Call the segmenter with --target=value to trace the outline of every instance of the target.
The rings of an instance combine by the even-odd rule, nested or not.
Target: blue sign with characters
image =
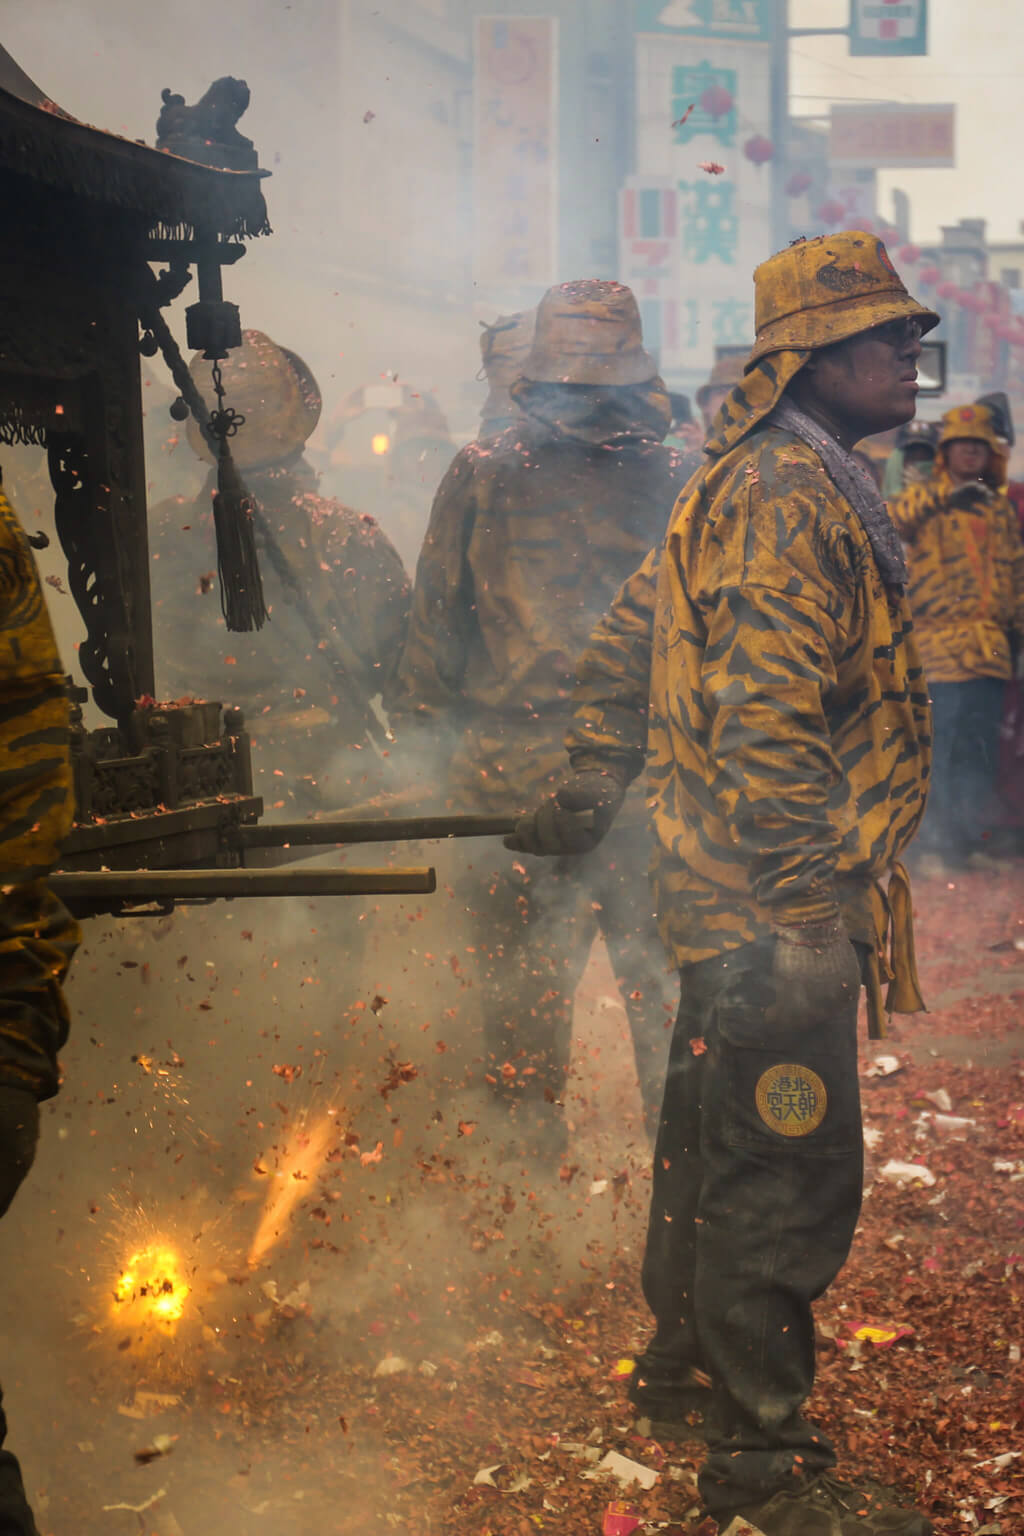
[[[734,69],[714,68],[706,61],[691,66],[677,65],[672,70],[673,143],[685,144],[698,137],[712,134],[724,148],[731,148],[736,144],[737,114],[735,99],[737,91],[737,73]],[[725,111],[716,116],[701,106],[701,96],[714,87],[723,88],[733,99],[733,104]]]
[[[770,39],[772,16],[771,0],[636,0],[636,31],[644,33],[665,33],[766,41]]]
[[[927,54],[927,0],[851,0],[849,52],[855,56],[907,56]]]
[[[735,264],[739,228],[736,207],[736,187],[730,182],[712,182],[705,177],[691,184],[680,180],[682,253],[686,261],[696,266],[715,260],[730,265]]]

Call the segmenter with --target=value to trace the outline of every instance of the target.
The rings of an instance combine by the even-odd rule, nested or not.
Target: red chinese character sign
[[[476,20],[474,74],[475,136],[475,250],[474,273],[477,284],[507,289],[522,286],[548,287],[555,279],[557,258],[557,20],[539,17],[481,16]]]
[[[680,195],[674,183],[667,179],[630,177],[620,196],[620,240],[619,279],[634,290],[641,312],[645,344],[663,368],[681,351],[684,330],[692,339],[696,317],[689,315],[678,288],[681,258],[680,225]]]

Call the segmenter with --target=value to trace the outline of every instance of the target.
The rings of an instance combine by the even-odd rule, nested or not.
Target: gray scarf
[[[822,427],[784,396],[769,417],[770,424],[786,430],[813,450],[821,460],[829,476],[858,517],[871,545],[883,584],[889,589],[904,589],[910,576],[898,534],[878,489],[868,472]]]

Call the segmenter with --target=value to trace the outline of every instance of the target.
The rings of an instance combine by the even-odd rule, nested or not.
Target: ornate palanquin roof
[[[268,173],[260,170],[237,171],[214,168],[80,122],[47,97],[0,46],[0,174],[9,173],[77,199],[140,214],[150,232],[160,237],[189,238],[198,229],[240,239],[270,232],[260,181]]]

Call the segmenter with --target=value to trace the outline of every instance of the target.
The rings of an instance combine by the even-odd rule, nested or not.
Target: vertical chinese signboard
[[[482,16],[476,19],[474,72],[475,146],[474,185],[475,235],[474,277],[479,286],[502,288],[547,287],[554,281],[557,262],[557,20],[545,17]]]
[[[850,55],[865,56],[877,55],[892,56],[923,55],[927,53],[927,0],[851,0],[849,47]]]
[[[681,257],[679,231],[680,196],[672,179],[630,177],[620,196],[620,280],[632,288],[641,310],[645,344],[664,369],[680,351],[683,327],[692,328],[695,317],[689,313],[679,287]]]
[[[771,164],[756,164],[743,151],[749,140],[768,136],[771,117],[770,42],[774,0],[639,0],[636,45],[636,174],[629,179],[620,199],[620,274],[638,292],[648,342],[658,353],[662,372],[691,385],[708,373],[718,347],[749,346],[753,339],[753,268],[771,254]]]

